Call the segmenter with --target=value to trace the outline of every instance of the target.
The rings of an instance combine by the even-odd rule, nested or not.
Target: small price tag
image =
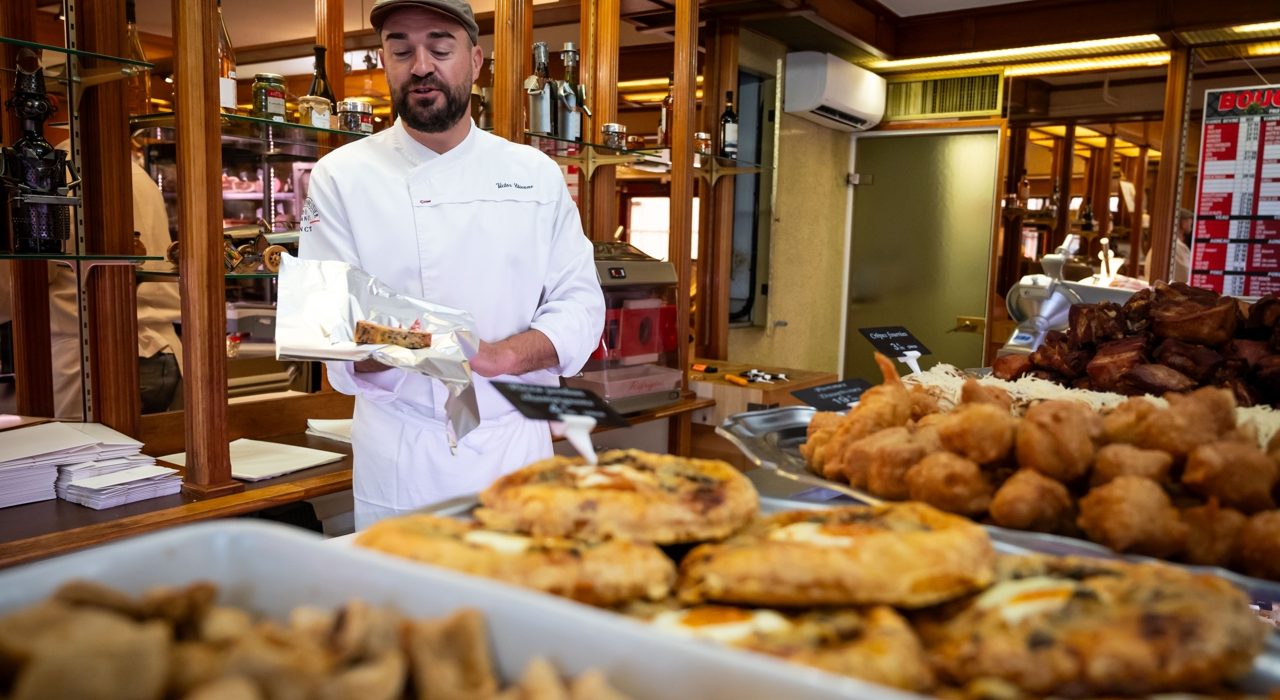
[[[860,328],[859,332],[878,350],[889,357],[898,358],[905,356],[907,352],[914,351],[922,355],[928,355],[932,352],[909,332],[905,327],[891,326],[883,327]]]
[[[536,420],[559,421],[565,416],[587,416],[595,419],[598,424],[616,427],[626,427],[630,425],[626,419],[605,403],[599,395],[584,389],[565,387],[552,387],[509,382],[492,382],[493,386],[525,417]]]
[[[843,411],[848,409],[850,405],[857,402],[863,392],[872,385],[867,381],[859,378],[852,378],[839,382],[790,392],[793,397],[821,411]]]

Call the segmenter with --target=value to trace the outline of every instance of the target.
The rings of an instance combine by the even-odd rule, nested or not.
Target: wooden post
[[[222,252],[221,145],[218,109],[216,13],[215,0],[172,0],[175,40],[176,109],[180,247],[179,260],[183,328],[185,429],[187,462],[183,491],[200,499],[242,491],[244,485],[231,479],[227,433],[227,402],[225,286]]]
[[[317,44],[324,46],[326,50],[325,68],[335,100],[340,101],[344,98],[345,81],[344,40],[344,0],[316,0],[316,21],[317,25],[316,36]],[[331,108],[336,112],[336,104]],[[367,16],[361,20],[367,20]]]
[[[494,134],[515,142],[523,142],[525,94],[523,90],[523,81],[527,74],[525,56],[530,51],[531,35],[529,24],[532,18],[532,0],[497,0],[495,7],[494,32],[494,60],[496,64],[494,75]]]
[[[1168,280],[1176,220],[1175,213],[1180,175],[1184,162],[1183,141],[1182,136],[1187,106],[1191,51],[1190,47],[1179,45],[1173,48],[1168,68],[1164,101],[1163,131],[1160,162],[1153,194],[1153,205],[1151,213],[1151,267],[1148,280]]]
[[[82,190],[86,245],[89,253],[123,255],[132,254],[133,224],[131,161],[124,81],[111,81],[85,90],[79,111],[81,125],[84,180]],[[137,436],[141,409],[137,347],[135,271],[130,265],[115,265],[86,270],[84,274],[88,296],[93,419],[131,436]],[[77,31],[79,48],[114,56],[126,56],[125,0],[101,0],[80,5]],[[115,68],[105,62],[98,62],[97,68]]]
[[[1140,146],[1139,154],[1134,160],[1133,173],[1131,180],[1135,189],[1134,208],[1131,218],[1130,250],[1128,269],[1127,274],[1134,277],[1142,277],[1149,274],[1149,270],[1140,269],[1145,257],[1146,239],[1143,223],[1143,215],[1146,208],[1145,189],[1149,155],[1147,145]]]
[[[996,288],[1002,294],[1018,282],[1021,276],[1021,243],[1024,212],[1002,207],[999,219],[1000,235],[1000,247],[998,272],[996,276]],[[1024,127],[1012,127],[1007,129],[1007,156],[1004,160],[1005,174],[1003,179],[1001,197],[1018,191],[1021,174],[1025,168],[1025,161],[1028,144],[1028,129]]]
[[[51,371],[49,302],[48,298],[49,284],[47,262],[36,260],[15,260],[10,262],[11,276],[12,324],[16,381],[16,401],[18,414],[53,417],[54,411]],[[35,0],[8,0],[0,4],[0,35],[35,40],[34,14]],[[0,136],[5,144],[14,144],[20,133],[20,122],[2,104],[11,97],[13,81],[7,73],[0,77]],[[18,48],[8,44],[0,44],[0,64],[7,68],[15,65]]]
[[[582,73],[592,117],[583,121],[585,142],[600,143],[601,124],[617,121],[617,70],[620,41],[620,0],[586,0],[580,4],[581,18]],[[591,193],[583,199],[590,204],[584,212],[584,220],[587,233],[594,241],[611,241],[618,224],[616,181],[616,166],[603,166],[598,168],[588,184]]]
[[[676,268],[678,281],[677,322],[676,335],[680,367],[684,373],[682,387],[688,389],[690,313],[692,200],[694,195],[693,140],[695,108],[698,6],[695,0],[675,0],[674,77],[672,121],[670,219],[670,257]],[[691,449],[691,416],[686,413],[673,420],[669,441],[670,451],[674,454],[687,456]]]
[[[733,253],[734,197],[736,178],[728,175],[702,191],[711,191],[711,196],[702,205],[709,214],[702,219],[710,225],[701,230],[700,236],[698,326],[702,333],[699,337],[700,349],[699,356],[711,359],[727,359],[731,265]],[[732,89],[741,104],[737,85],[739,32],[736,21],[719,21],[709,31],[708,59],[704,68],[703,130],[713,133],[718,126],[718,118],[724,107],[723,93]],[[692,91],[696,97],[696,81]]]
[[[1072,195],[1072,184],[1074,168],[1074,152],[1075,124],[1067,124],[1061,143],[1061,157],[1058,162],[1056,177],[1061,186],[1058,210],[1052,235],[1047,247],[1049,252],[1055,251],[1070,230],[1070,203]]]

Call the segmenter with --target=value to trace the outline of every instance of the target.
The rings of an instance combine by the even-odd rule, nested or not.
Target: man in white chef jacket
[[[440,382],[418,373],[388,368],[374,361],[328,363],[330,381],[336,390],[357,396],[353,428],[355,518],[357,530],[387,516],[483,489],[499,476],[552,454],[547,424],[524,419],[491,386],[490,379],[556,386],[560,377],[576,374],[600,340],[605,307],[588,242],[558,166],[537,150],[476,129],[469,115],[471,87],[483,63],[475,18],[466,0],[377,0],[371,11],[371,23],[379,33],[383,63],[398,119],[389,129],[331,152],[313,168],[298,251],[303,258],[341,260],[365,270],[401,293],[472,313],[482,345],[471,363],[482,422],[451,450],[445,424],[446,389]]]

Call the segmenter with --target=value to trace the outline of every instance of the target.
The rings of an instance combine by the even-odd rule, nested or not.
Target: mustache
[[[433,75],[421,77],[412,77],[406,89],[429,88],[440,90],[446,90],[447,86],[441,81]]]

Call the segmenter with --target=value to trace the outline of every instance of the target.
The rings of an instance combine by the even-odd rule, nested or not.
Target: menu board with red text
[[[1206,91],[1192,255],[1191,285],[1211,289],[1223,295],[1254,297],[1280,290],[1280,88],[1265,86]]]

